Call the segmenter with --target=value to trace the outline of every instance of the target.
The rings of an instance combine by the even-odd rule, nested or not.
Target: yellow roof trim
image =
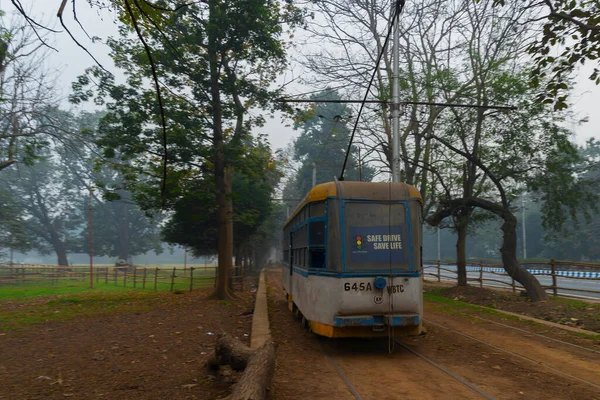
[[[298,205],[295,212],[285,221],[284,226],[286,226],[299,212],[306,204],[318,201],[323,201],[327,199],[327,197],[336,196],[337,190],[335,182],[327,182],[315,186],[309,191]]]

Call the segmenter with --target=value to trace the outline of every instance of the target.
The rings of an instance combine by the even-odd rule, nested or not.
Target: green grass
[[[121,292],[82,293],[65,297],[50,300],[41,304],[15,310],[5,310],[0,313],[0,331],[5,331],[23,328],[51,321],[68,321],[79,317],[105,315],[116,312],[137,311],[149,310],[152,306],[147,300],[159,297],[160,294],[149,292],[137,292],[129,290]]]
[[[591,308],[589,307],[597,308],[597,305],[582,301],[578,300],[555,296],[549,296],[552,301],[566,305],[569,307],[577,309],[582,309]]]
[[[499,316],[507,319],[529,323],[539,326],[541,324],[534,322],[536,321],[525,320],[513,315],[505,314],[495,309],[488,307],[476,305],[452,299],[430,292],[431,293],[424,293],[424,299],[435,302],[442,305],[444,311],[464,315],[455,309],[479,311],[489,315]]]
[[[141,275],[137,276],[136,288],[133,287],[133,278],[128,276],[125,287],[123,276],[118,276],[115,284],[114,276],[109,274],[107,284],[104,276],[100,274],[98,282],[95,278],[91,289],[89,279],[78,281],[71,280],[47,281],[43,282],[35,281],[26,281],[11,285],[0,285],[0,305],[5,301],[15,301],[19,302],[29,300],[33,298],[39,298],[84,293],[94,293],[98,292],[107,293],[119,293],[133,290],[140,291],[154,291],[154,275],[150,276],[148,275],[146,279],[145,289],[142,289]],[[213,284],[214,275],[211,273],[203,274],[194,272],[194,277],[193,288],[205,287]],[[171,287],[171,278],[170,274],[163,273],[158,275],[156,291],[169,291]],[[174,291],[188,291],[190,283],[189,277],[176,277],[173,286]]]
[[[435,309],[453,315],[458,315],[472,319],[476,318],[459,310],[464,310],[480,311],[486,314],[500,317],[505,319],[519,322],[527,325],[539,327],[544,326],[537,322],[520,318],[517,316],[503,313],[494,309],[488,307],[471,304],[457,300],[455,300],[436,294],[437,290],[436,290],[423,294],[425,300],[436,303],[437,304],[429,304]],[[600,340],[600,334],[590,333],[580,333],[574,332],[573,335],[594,340]],[[590,306],[588,303],[584,303],[577,300],[565,299],[560,299],[579,305],[579,303],[585,304],[586,308]]]

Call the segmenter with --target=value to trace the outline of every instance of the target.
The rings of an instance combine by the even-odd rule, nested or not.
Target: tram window
[[[313,268],[324,268],[326,259],[325,258],[325,250],[323,249],[312,249],[310,255],[311,253],[310,262],[310,267]]]
[[[407,230],[405,218],[405,209],[403,204],[362,203],[354,202],[345,204],[346,237],[349,239],[346,248],[346,259],[347,267],[353,270],[387,268],[404,269],[408,268]]]
[[[318,222],[314,222],[310,224],[310,245],[323,245],[324,243],[324,238],[325,224],[322,220]]]

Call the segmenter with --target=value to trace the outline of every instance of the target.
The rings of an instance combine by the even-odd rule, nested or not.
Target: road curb
[[[267,294],[265,278],[265,269],[263,268],[260,273],[255,305],[252,322],[251,339],[251,348],[256,349],[262,346],[270,337],[270,332],[268,316],[267,299]]]

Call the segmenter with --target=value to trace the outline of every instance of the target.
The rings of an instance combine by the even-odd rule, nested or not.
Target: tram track
[[[549,370],[554,373],[588,385],[600,390],[600,385],[565,372],[546,364],[545,362],[536,360],[526,356],[493,344],[448,327],[434,322],[427,318],[424,322],[437,327],[447,330],[453,334],[462,336],[470,340],[484,345],[518,358],[524,360],[541,367]],[[549,339],[548,337],[544,337]]]
[[[428,364],[452,379],[454,381],[465,387],[472,393],[477,393],[477,397],[469,397],[465,395],[461,398],[484,398],[490,400],[496,400],[493,396],[457,375],[446,368],[405,344],[398,340],[394,339],[393,342],[414,356]],[[340,377],[356,400],[360,400],[373,398],[377,398],[377,394],[366,397],[366,394],[360,394],[357,388],[358,384],[352,381],[349,375],[350,371],[344,371],[344,369],[340,364],[341,359],[348,356],[348,354],[341,354],[333,355],[330,347],[321,340],[319,340],[320,347]],[[407,374],[405,369],[407,365],[414,365],[413,360],[403,358],[402,362],[396,362],[392,359],[391,364],[395,366],[398,370],[395,374],[396,377],[401,377]],[[360,371],[364,370],[361,365],[353,361],[354,367]],[[379,386],[388,386],[391,382],[378,381]],[[419,372],[425,375],[430,375],[425,372],[420,367]],[[384,356],[388,357],[391,355],[387,354]],[[438,379],[437,384],[441,383]]]
[[[576,348],[589,352],[600,354],[600,351],[583,346],[568,342],[557,339],[544,335],[533,332],[495,321],[477,316],[471,316],[480,320],[500,326],[521,332],[526,334],[535,336],[551,341]]]

